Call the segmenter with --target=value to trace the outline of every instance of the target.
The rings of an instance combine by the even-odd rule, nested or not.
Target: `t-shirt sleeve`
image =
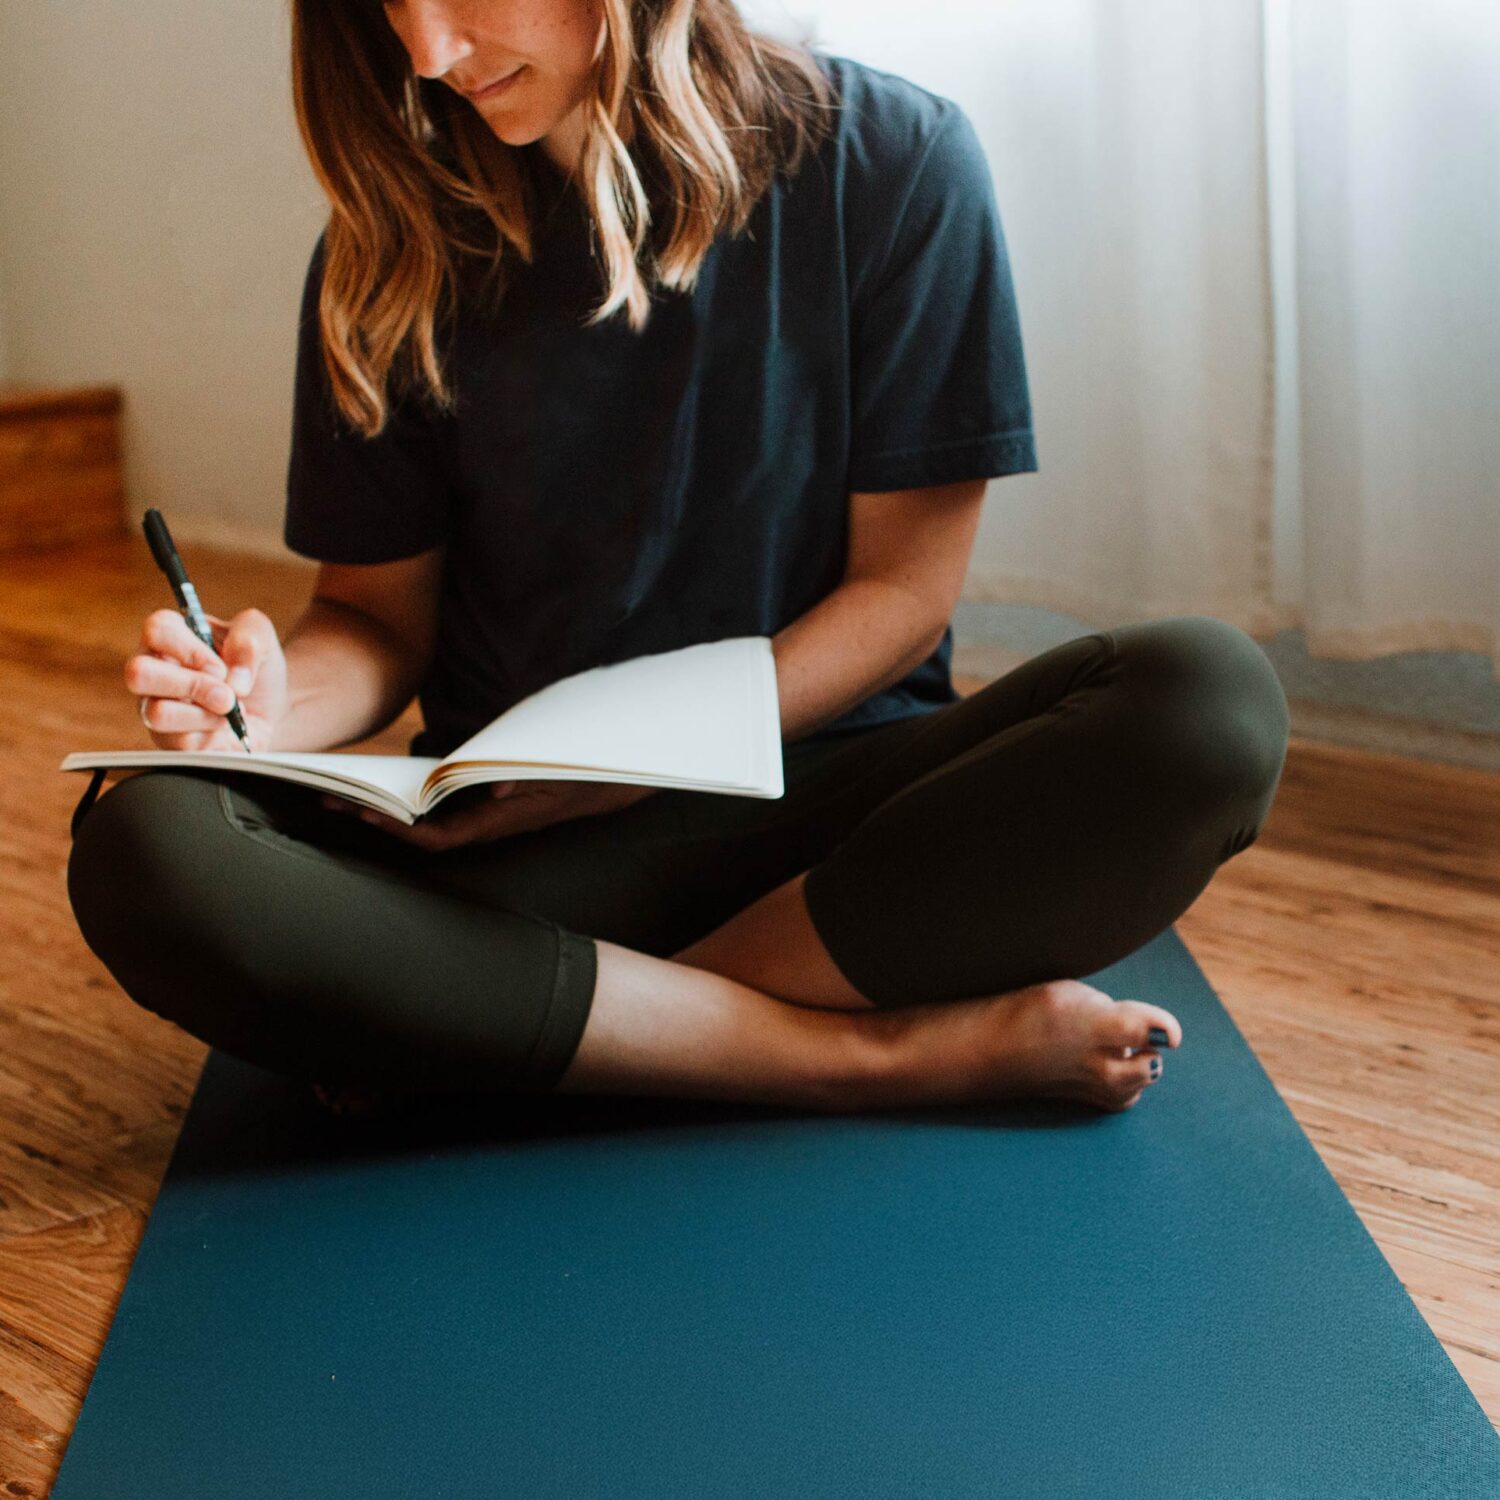
[[[851,296],[851,445],[847,485],[855,492],[903,489],[1037,470],[1037,463],[1019,320],[1008,257],[988,162],[974,128],[960,107],[947,100],[947,109],[928,140],[917,167],[895,191],[896,206],[883,220],[894,225],[878,264]]]
[[[434,421],[394,402],[383,430],[368,439],[338,413],[322,358],[317,310],[322,274],[324,241],[321,235],[311,257],[302,297],[295,367],[291,437],[283,540],[293,552],[321,561],[336,563],[379,563],[414,556],[446,541],[450,499],[439,435]]]

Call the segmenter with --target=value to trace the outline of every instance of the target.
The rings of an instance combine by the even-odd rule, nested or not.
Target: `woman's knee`
[[[106,791],[85,814],[74,837],[66,869],[67,892],[78,925],[90,948],[111,967],[120,954],[141,952],[147,944],[170,945],[176,918],[192,910],[194,890],[206,881],[226,878],[227,872],[215,864],[223,853],[212,845],[212,835],[223,820],[217,804],[219,787],[204,775],[167,769],[152,769],[130,776]]]
[[[1219,798],[1252,802],[1266,809],[1282,774],[1291,721],[1286,696],[1270,660],[1256,641],[1238,626],[1210,615],[1186,615],[1121,627],[1111,632],[1131,681],[1133,705],[1149,728],[1154,751],[1185,785],[1203,787]]]

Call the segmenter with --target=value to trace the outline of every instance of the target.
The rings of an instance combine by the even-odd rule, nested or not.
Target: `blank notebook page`
[[[546,687],[507,711],[500,722],[481,731],[451,753],[450,761],[491,760],[531,761],[740,785],[751,781],[752,748],[762,731],[753,710],[763,700],[757,689],[758,656],[769,649],[762,638],[733,638],[596,668]]]

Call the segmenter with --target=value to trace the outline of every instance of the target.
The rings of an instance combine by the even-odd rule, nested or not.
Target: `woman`
[[[1266,657],[1237,627],[1200,615],[1140,623],[1069,640],[961,701],[949,682],[950,624],[988,478],[1037,468],[1016,308],[988,165],[958,106],[896,76],[750,32],[729,0],[296,0],[293,69],[299,127],[333,210],[308,268],[298,351],[285,539],[321,565],[312,602],[284,643],[257,609],[214,621],[216,658],[169,608],[151,614],[123,676],[158,747],[235,748],[223,715],[237,691],[255,749],[328,750],[377,732],[419,692],[426,726],[410,749],[438,756],[544,683],[587,667],[728,635],[771,634],[777,662],[787,793],[778,801],[569,781],[474,788],[410,828],[285,784],[158,769],[121,781],[79,823],[67,879],[81,932],[133,999],[230,1053],[317,1084],[324,1101],[480,1089],[701,1096],[838,1110],[1050,1094],[1109,1111],[1134,1106],[1182,1035],[1177,1018],[1148,1000],[1116,1000],[1077,979],[1125,956],[1168,926],[1263,825],[1286,755],[1287,703]]]

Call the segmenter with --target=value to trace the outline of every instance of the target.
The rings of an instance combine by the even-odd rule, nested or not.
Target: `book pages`
[[[102,766],[121,769],[142,767],[191,768],[247,772],[316,787],[336,795],[362,791],[367,794],[359,800],[417,812],[428,776],[439,764],[437,758],[314,752],[179,751],[150,749],[107,752],[74,752],[64,757],[59,770],[85,769]]]
[[[545,687],[516,705],[445,757],[445,765],[468,767],[476,762],[546,764],[694,785],[748,788],[764,781],[763,748],[766,737],[766,665],[774,666],[767,637],[740,637],[696,645],[588,670]]]

